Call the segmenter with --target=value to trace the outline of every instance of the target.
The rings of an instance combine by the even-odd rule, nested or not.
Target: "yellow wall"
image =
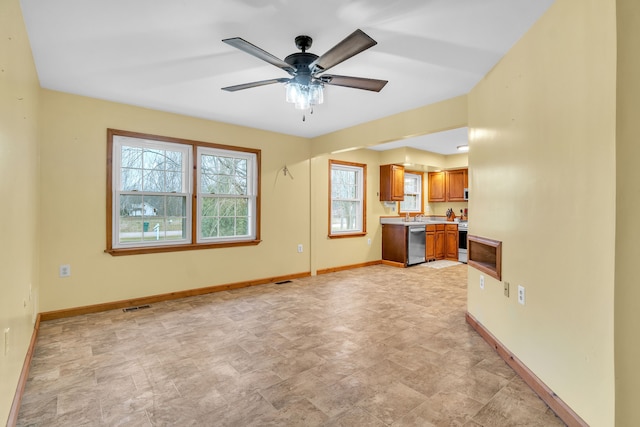
[[[485,290],[479,288],[479,271],[470,267],[468,279],[468,310],[591,426],[614,426],[614,400],[613,308],[616,212],[615,106],[616,62],[615,1],[558,0],[485,78],[468,94],[470,139],[469,165],[471,169],[470,234],[503,241],[503,280],[511,283],[511,298],[503,297],[503,284],[485,275]],[[517,304],[515,288],[518,284],[526,288],[526,306]]]
[[[48,311],[196,288],[310,271],[309,252],[297,253],[298,243],[308,248],[310,241],[309,156],[310,142],[305,139],[155,111],[51,91],[43,90],[42,145],[41,172],[42,176],[41,201],[43,208],[41,234],[41,311]],[[111,128],[262,149],[262,166],[261,243],[255,246],[114,257],[105,253],[106,135],[106,128]],[[59,264],[71,264],[71,278],[58,278]],[[281,170],[286,165],[291,173],[285,176]]]
[[[381,240],[380,215],[386,215],[386,210],[378,195],[379,187],[379,176],[380,154],[375,151],[363,149],[341,153],[314,157],[311,161],[311,190],[312,216],[311,220],[312,228],[312,271],[336,267],[360,264],[381,259]],[[338,160],[359,163],[367,165],[366,190],[367,194],[366,207],[366,236],[328,239],[329,203],[329,160]]]
[[[38,135],[39,86],[18,0],[2,0],[0,4],[0,206],[0,262],[2,266],[0,270],[0,424],[4,424],[8,415],[33,329],[34,312],[37,312],[38,288],[38,224],[39,204],[38,152],[39,146]],[[4,330],[9,328],[7,350],[4,344]]]
[[[616,376],[616,426],[640,426],[640,370],[638,366],[640,359],[640,281],[637,274],[637,264],[640,257],[640,229],[637,225],[637,219],[640,208],[640,169],[637,164],[640,159],[640,146],[637,135],[638,117],[640,110],[640,59],[638,42],[640,38],[640,3],[636,0],[617,0],[618,32],[617,117],[617,135],[616,248],[615,330]]]

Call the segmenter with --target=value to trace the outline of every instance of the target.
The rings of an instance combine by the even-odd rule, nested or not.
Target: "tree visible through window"
[[[259,150],[244,149],[114,130],[108,130],[109,153],[112,165],[108,170],[108,221],[107,252],[115,254],[191,249],[221,245],[255,243],[259,241],[258,194]]]
[[[335,237],[364,234],[366,230],[365,221],[366,199],[365,200],[366,165],[353,163],[330,160],[330,200],[329,237]]]
[[[250,153],[245,155],[222,150],[215,150],[199,147],[200,188],[199,211],[201,220],[199,237],[200,241],[241,237],[250,237],[252,229],[251,221],[255,213],[255,200],[249,177],[250,171],[254,169],[253,162],[253,157]]]

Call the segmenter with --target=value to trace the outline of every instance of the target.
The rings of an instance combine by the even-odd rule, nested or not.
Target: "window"
[[[400,201],[399,212],[409,212],[422,213],[423,211],[422,196],[422,174],[413,173],[405,171],[404,178],[404,201]]]
[[[108,136],[107,205],[107,252],[113,255],[195,249],[259,243],[259,169],[260,151],[109,129]]]
[[[198,147],[198,182],[200,190],[198,199],[199,225],[198,242],[223,241],[241,238],[253,239],[255,233],[252,219],[255,217],[256,193],[254,186],[255,181],[252,176],[256,168],[256,155],[251,153],[240,153],[227,150],[214,149],[205,147]]]
[[[365,189],[366,181],[366,165],[330,160],[329,165],[330,196],[329,205],[330,216],[329,221],[329,237],[345,237],[357,235],[364,235],[366,231],[365,219],[366,205]]]

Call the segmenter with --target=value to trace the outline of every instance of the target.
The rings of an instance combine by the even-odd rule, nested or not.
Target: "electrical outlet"
[[[297,248],[297,252],[300,253],[304,252],[303,251],[303,246],[302,244],[298,244]]]
[[[69,263],[64,265],[60,265],[59,268],[59,277],[64,278],[62,277],[67,277],[71,276],[71,272]]]
[[[523,286],[519,285],[518,286],[518,303],[522,305],[525,305],[525,289]]]
[[[485,286],[484,277],[483,275],[480,275],[480,289],[484,289]]]
[[[510,286],[509,282],[504,281],[504,295],[505,297],[509,297],[509,290]]]

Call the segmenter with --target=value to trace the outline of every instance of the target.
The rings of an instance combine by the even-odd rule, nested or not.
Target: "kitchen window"
[[[365,195],[366,175],[366,164],[329,160],[329,184],[330,188],[329,207],[329,237],[333,238],[340,237],[350,237],[364,235],[366,231],[366,199]]]
[[[118,255],[173,251],[254,244],[259,243],[259,171],[260,151],[256,150],[108,129],[107,206],[107,253]]]
[[[400,201],[399,212],[404,213],[423,213],[422,191],[423,189],[422,178],[422,174],[409,172],[405,171],[404,178],[404,201]]]

